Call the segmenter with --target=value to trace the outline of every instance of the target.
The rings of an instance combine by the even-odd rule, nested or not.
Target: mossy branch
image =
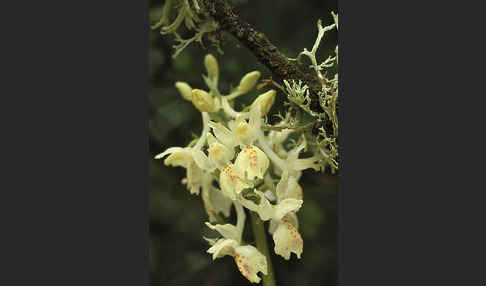
[[[325,112],[319,104],[319,98],[317,94],[321,89],[321,85],[318,78],[311,73],[304,73],[300,71],[295,61],[291,61],[282,53],[278,49],[262,32],[258,31],[255,27],[239,17],[234,11],[230,4],[223,0],[200,0],[199,2],[205,13],[206,13],[219,23],[221,29],[230,33],[255,55],[258,61],[264,65],[277,77],[281,79],[292,79],[296,81],[300,80],[310,88],[310,95],[311,99],[310,107],[312,111],[319,113]]]
[[[238,14],[234,12],[233,8],[226,0],[198,0],[201,7],[201,12],[214,19],[219,25],[219,29],[227,32],[234,36],[239,42],[254,54],[258,61],[267,67],[275,77],[284,80],[293,80],[295,83],[300,81],[308,87],[308,97],[311,101],[307,103],[310,112],[316,114],[320,118],[327,117],[321,103],[322,100],[318,94],[322,92],[322,79],[319,79],[314,73],[308,72],[302,72],[297,65],[297,61],[293,60],[286,56],[261,32],[252,25],[241,18]],[[329,120],[324,120],[318,119],[319,123],[315,126],[311,133],[315,136],[319,133],[319,129],[323,130],[327,137],[333,138],[337,138],[337,125]],[[332,161],[337,163],[339,159],[337,155]],[[336,21],[337,15],[332,14]],[[317,48],[316,44],[313,50]],[[337,103],[335,107],[337,110]]]

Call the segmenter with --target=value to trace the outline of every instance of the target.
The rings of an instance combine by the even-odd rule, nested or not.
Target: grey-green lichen
[[[190,43],[197,42],[203,45],[203,36],[219,30],[219,24],[210,17],[207,17],[202,11],[197,0],[190,1],[186,0],[166,0],[162,10],[162,15],[159,21],[150,28],[155,29],[160,28],[161,35],[166,35],[170,34],[174,36],[177,43],[173,47],[175,51],[172,57],[176,58]],[[196,32],[191,38],[187,39],[182,38],[177,31],[179,30],[183,23],[187,30]],[[208,38],[220,50],[219,45],[219,41],[216,37],[209,35]],[[173,20],[170,24],[170,13],[172,9],[177,11],[177,15]]]
[[[300,62],[302,56],[307,56],[312,64],[308,67],[313,70],[320,84],[320,91],[317,92],[318,98],[318,103],[324,112],[317,112],[311,108],[314,99],[310,95],[311,89],[300,80],[290,79],[284,79],[285,88],[289,101],[301,108],[304,111],[315,118],[316,126],[320,125],[317,129],[317,134],[313,134],[307,137],[315,153],[319,154],[325,163],[330,166],[332,174],[338,169],[338,161],[339,151],[337,141],[339,129],[337,112],[338,94],[338,72],[331,76],[328,70],[338,65],[338,46],[336,45],[334,58],[330,56],[319,64],[316,55],[317,50],[326,32],[338,27],[338,14],[332,13],[334,23],[328,26],[323,27],[320,19],[317,24],[318,30],[317,38],[311,50],[304,49],[298,56],[297,59],[288,59]],[[332,130],[326,130],[323,126],[332,125]]]

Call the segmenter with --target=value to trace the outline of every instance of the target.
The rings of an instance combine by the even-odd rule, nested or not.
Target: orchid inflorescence
[[[242,238],[246,219],[245,208],[256,213],[262,221],[269,221],[268,231],[273,237],[275,253],[289,261],[292,252],[300,259],[303,251],[303,239],[298,231],[299,225],[296,213],[303,206],[303,191],[299,183],[302,171],[308,169],[323,172],[328,165],[332,171],[337,170],[337,144],[334,138],[328,137],[323,129],[319,129],[319,136],[309,137],[309,128],[312,124],[299,125],[298,119],[291,115],[291,110],[298,108],[307,113],[317,121],[330,120],[337,136],[336,102],[337,98],[337,73],[330,79],[323,70],[337,64],[337,46],[335,56],[318,65],[315,56],[316,50],[325,32],[333,28],[337,28],[337,15],[333,14],[335,23],[324,28],[318,21],[319,34],[312,51],[305,50],[299,56],[305,55],[310,58],[312,64],[310,68],[314,70],[322,85],[322,90],[319,94],[320,103],[326,114],[315,114],[308,107],[310,100],[307,86],[292,80],[284,80],[285,88],[279,86],[288,101],[289,110],[285,116],[278,115],[282,120],[271,126],[266,118],[275,101],[278,91],[271,89],[262,93],[248,106],[238,111],[234,107],[235,99],[251,91],[256,86],[261,74],[256,70],[243,76],[238,85],[227,94],[222,94],[218,88],[219,76],[219,66],[215,57],[210,54],[206,55],[204,62],[207,72],[203,77],[208,89],[194,89],[186,82],[176,82],[175,86],[184,99],[190,101],[202,115],[202,132],[200,137],[192,141],[185,147],[171,147],[156,156],[155,160],[165,158],[164,165],[185,167],[187,176],[182,180],[191,194],[200,195],[209,220],[205,225],[221,234],[220,238],[205,238],[211,247],[206,251],[211,254],[213,260],[227,255],[232,256],[241,274],[252,283],[259,283],[261,279],[257,274],[267,275],[268,271],[267,257],[254,246],[244,242]],[[236,213],[237,224],[224,223],[223,217],[229,218],[233,205]],[[293,140],[291,145],[285,143]]]
[[[288,151],[281,145],[293,131],[291,129],[273,130],[266,133],[261,128],[264,123],[263,117],[267,115],[275,100],[276,90],[270,90],[259,95],[245,111],[236,111],[232,106],[232,101],[239,96],[248,93],[257,83],[260,73],[256,71],[245,75],[236,89],[226,96],[221,95],[217,87],[219,72],[218,64],[215,58],[209,54],[204,58],[208,75],[204,77],[210,91],[193,89],[186,83],[176,81],[175,85],[184,99],[191,101],[202,114],[203,128],[202,133],[198,140],[186,147],[171,147],[154,158],[159,159],[166,157],[164,161],[165,165],[184,167],[188,171],[183,182],[191,194],[201,195],[210,222],[216,222],[220,212],[227,218],[230,214],[230,207],[234,205],[237,216],[237,224],[206,224],[223,236],[219,239],[206,239],[211,246],[207,252],[212,254],[213,260],[227,255],[233,256],[240,272],[251,282],[259,283],[258,272],[267,273],[267,259],[253,246],[242,243],[242,236],[245,219],[244,207],[257,213],[262,221],[270,221],[269,231],[273,236],[275,253],[287,259],[294,253],[300,258],[303,250],[303,240],[298,231],[298,222],[296,214],[303,204],[303,192],[298,183],[302,170],[311,168],[319,171],[319,157],[299,158],[299,154],[306,148],[306,141],[302,136],[299,145]],[[214,181],[219,187],[215,187]]]

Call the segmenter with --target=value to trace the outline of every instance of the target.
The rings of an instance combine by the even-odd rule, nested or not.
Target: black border
[[[481,111],[476,112],[475,98],[484,89],[479,78],[482,72],[472,67],[484,64],[484,44],[478,44],[478,35],[484,34],[484,23],[480,22],[479,7],[471,7],[471,2],[395,1],[341,1],[339,2],[340,86],[340,146],[341,150],[339,212],[339,285],[484,285],[485,279],[478,266],[485,264],[471,259],[484,251],[484,235],[478,235],[478,226],[485,224],[479,217],[479,201],[485,202],[475,197],[483,182],[472,183],[473,175],[484,169],[469,163],[473,159],[478,158],[475,135],[483,126],[476,127]]]
[[[148,285],[148,121],[147,117],[148,37],[148,1],[101,1],[65,2],[57,1],[37,3],[19,2],[17,7],[2,7],[5,17],[2,50],[2,102],[3,116],[9,111],[11,117],[1,120],[9,126],[2,129],[3,170],[1,191],[6,195],[2,200],[2,261],[3,268],[0,285]]]
[[[2,254],[4,269],[0,285],[48,284],[53,285],[148,285],[148,247],[147,188],[148,164],[147,95],[148,1],[85,1],[78,3],[18,3],[18,7],[1,10],[7,14],[3,44],[2,115],[11,112],[11,117],[3,120],[2,153],[2,190],[7,198],[2,199],[4,214]],[[481,187],[474,187],[464,169],[475,171],[465,160],[478,155],[460,153],[474,145],[463,142],[479,131],[469,131],[469,123],[482,122],[480,110],[463,97],[471,94],[481,98],[482,85],[474,86],[467,65],[482,59],[474,53],[480,45],[469,41],[483,37],[482,23],[473,21],[475,11],[484,11],[456,2],[451,6],[441,2],[439,6],[421,1],[339,1],[340,85],[340,134],[341,158],[339,212],[340,270],[339,285],[438,285],[445,281],[460,285],[484,285],[480,264],[469,263],[467,253],[481,253],[485,241],[474,231],[484,229],[482,220],[469,221],[483,206],[462,200],[468,191],[481,192]],[[457,103],[468,103],[467,108],[458,108]]]

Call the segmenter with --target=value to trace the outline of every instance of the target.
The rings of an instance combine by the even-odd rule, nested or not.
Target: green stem
[[[269,251],[267,243],[265,230],[264,228],[263,221],[259,218],[257,213],[250,211],[253,231],[256,242],[257,248],[267,259],[267,275],[263,275],[263,286],[274,286],[276,285]]]

